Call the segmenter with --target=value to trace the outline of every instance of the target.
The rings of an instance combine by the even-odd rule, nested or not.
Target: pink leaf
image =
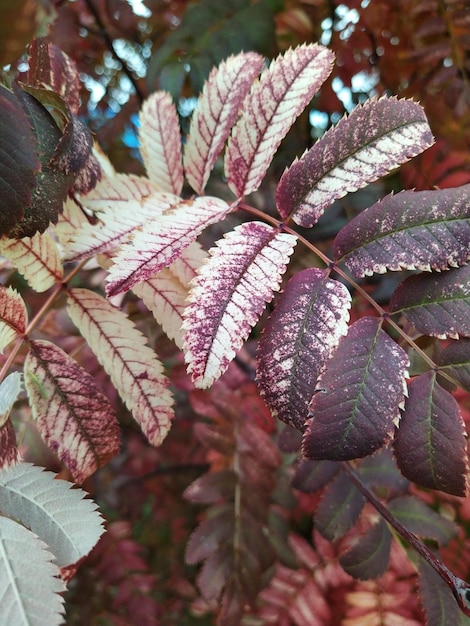
[[[141,145],[140,150],[149,179],[165,191],[180,195],[183,185],[183,173],[181,147],[181,136],[177,112],[170,95],[164,92],[155,92],[144,102],[140,115],[139,141]]]
[[[93,377],[61,349],[47,341],[30,341],[31,350],[25,361],[25,382],[33,413],[41,433],[49,447],[56,452],[71,472],[75,481],[82,482],[119,451],[119,427],[110,402],[101,392],[99,386]]]
[[[25,302],[20,295],[13,288],[0,286],[0,354],[4,349],[16,336],[22,336],[25,332],[28,319]]]
[[[383,97],[369,100],[362,106],[357,106],[352,113],[327,132],[316,144],[284,173],[277,188],[276,199],[279,212],[284,219],[291,216],[298,225],[309,227],[316,223],[326,208],[336,200],[367,185],[432,145],[433,137],[422,107],[414,101]]]
[[[222,219],[232,208],[221,199],[210,197],[201,197],[193,200],[181,200],[178,206],[163,215],[154,222],[149,221],[143,229],[136,232],[131,242],[124,245],[118,254],[113,258],[114,264],[111,268],[108,278],[107,295],[112,296],[131,289],[137,283],[150,278],[177,258],[185,248],[189,246],[207,226]]]
[[[201,196],[215,162],[237,118],[240,106],[255,78],[261,70],[263,63],[263,59],[258,53],[250,52],[232,56],[217,67],[213,69],[205,84],[198,102],[198,107],[194,113],[191,122],[188,139],[185,147],[184,160],[186,174],[189,184]]]
[[[0,469],[4,469],[12,465],[16,465],[20,458],[19,452],[17,446],[15,431],[11,419],[7,419],[5,422],[0,424]]]
[[[167,387],[168,382],[163,372],[163,368],[153,352],[146,344],[146,339],[124,313],[114,307],[101,296],[85,289],[72,289],[68,291],[69,303],[68,310],[72,319],[110,377],[117,390],[152,445],[158,445],[162,442],[170,427],[173,414],[171,393]]]
[[[211,256],[201,268],[190,292],[190,304],[185,313],[185,357],[194,382],[199,387],[207,387],[224,372],[247,337],[251,328],[257,321],[265,306],[273,298],[273,292],[279,288],[282,277],[296,241],[295,236],[280,232],[268,225],[258,222],[248,222],[237,227],[216,243],[217,247],[210,251]]]
[[[258,188],[278,147],[295,120],[307,105],[331,72],[334,54],[322,46],[315,44],[310,44],[291,49],[274,61],[269,68],[262,73],[259,81],[254,84],[244,103],[242,116],[234,128],[225,157],[225,171],[230,189],[239,197],[249,194]]]

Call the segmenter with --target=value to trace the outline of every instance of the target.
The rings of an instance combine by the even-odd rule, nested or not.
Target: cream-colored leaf
[[[69,301],[68,310],[72,319],[110,377],[117,390],[152,445],[160,445],[170,428],[173,415],[173,401],[163,369],[154,352],[146,344],[146,339],[125,314],[113,306],[101,296],[86,289],[72,289],[68,291]]]
[[[0,355],[7,345],[18,336],[24,335],[28,320],[26,306],[20,294],[10,287],[0,287]]]
[[[62,251],[62,256],[65,257],[71,243],[83,227],[85,225],[89,223],[88,219],[83,210],[75,201],[70,198],[68,198],[64,204],[62,213],[59,213],[58,221],[54,228],[54,233],[57,238]]]
[[[11,262],[24,277],[35,291],[40,292],[45,291],[54,285],[61,282],[63,277],[63,268],[57,246],[50,234],[46,230],[43,234],[38,233],[31,238],[16,239],[0,239],[0,255],[8,258]]]
[[[0,426],[4,424],[10,413],[11,409],[22,389],[22,377],[20,372],[11,372],[0,384]]]

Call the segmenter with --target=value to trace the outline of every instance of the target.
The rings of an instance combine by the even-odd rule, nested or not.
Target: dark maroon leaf
[[[279,449],[283,452],[296,452],[300,449],[302,441],[302,433],[298,430],[288,425],[284,425],[284,428],[281,429],[277,439]]]
[[[430,371],[412,380],[409,386],[409,393],[399,427],[395,435],[394,448],[398,467],[406,478],[424,487],[441,490],[454,495],[464,496],[467,490],[466,477],[468,468],[467,461],[465,426],[456,400],[436,382],[436,372]]]
[[[441,546],[445,545],[457,534],[457,527],[455,523],[448,519],[443,517],[429,507],[422,501],[415,497],[411,496],[402,496],[389,501],[388,506],[391,513],[398,519],[413,533],[420,537],[434,540]]]
[[[426,623],[430,626],[468,626],[469,622],[469,618],[464,615],[460,609],[449,587],[430,565],[421,558],[419,561],[419,575],[418,579],[419,587],[419,592],[426,615]]]
[[[316,528],[327,539],[331,541],[343,536],[356,522],[365,503],[365,499],[345,473],[340,473],[330,484],[325,491],[316,510],[314,519]]]
[[[390,450],[387,448],[381,450],[373,456],[364,458],[356,469],[356,471],[364,483],[369,487],[371,487],[382,493],[386,490],[389,498],[393,495],[397,496],[407,491],[409,485],[409,481],[405,479],[398,469],[395,461]]]
[[[259,343],[258,358],[257,380],[264,398],[274,415],[283,421],[297,428],[302,429],[308,417],[308,407],[314,392],[318,377],[324,369],[326,362],[336,348],[341,336],[347,332],[347,321],[349,317],[350,295],[345,286],[337,281],[329,279],[329,271],[311,268],[299,272],[289,280],[265,326],[264,333]]]
[[[470,264],[441,273],[421,274],[405,279],[397,288],[393,294],[390,303],[390,307],[393,312],[401,312],[419,333],[444,338],[457,338],[461,336],[470,336]]]
[[[382,575],[388,566],[390,554],[391,540],[391,534],[385,522],[380,518],[377,523],[355,542],[352,548],[339,559],[341,565],[346,572],[355,578],[361,580],[366,580],[376,578]]]
[[[302,459],[296,469],[292,482],[293,487],[305,493],[313,493],[325,486],[338,472],[340,468],[339,464],[335,461],[311,461]]]
[[[381,329],[381,320],[365,316],[351,326],[347,336],[342,338],[337,350],[328,363],[326,370],[319,380],[318,387],[322,389],[313,396],[310,408],[312,418],[305,433],[302,448],[306,459],[348,460],[369,455],[386,443],[392,436],[394,425],[399,419],[399,410],[403,403],[408,363],[407,354]]]
[[[205,474],[194,481],[191,484],[184,492],[184,497],[193,502],[209,504],[218,502],[224,498],[230,497],[233,493],[235,488],[236,478],[234,471],[231,469],[225,469],[217,472],[213,472]]]
[[[470,392],[470,339],[462,339],[458,341],[452,341],[444,348],[439,357],[439,369],[446,372],[456,380],[460,386],[468,392]]]
[[[388,270],[416,269],[425,270],[443,270],[466,263],[470,255],[470,205],[469,200],[470,184],[453,189],[446,189],[438,191],[405,191],[395,195],[390,195],[359,214],[340,231],[334,243],[334,253],[336,260],[342,260],[354,276],[362,276],[374,273],[382,273]]]

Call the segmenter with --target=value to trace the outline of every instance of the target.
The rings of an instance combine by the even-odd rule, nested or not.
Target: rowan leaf
[[[0,517],[0,596],[2,600],[0,615],[2,623],[18,626],[57,626],[63,623],[64,598],[60,595],[65,591],[65,584],[60,580],[58,567],[51,562],[55,556],[48,551],[48,546],[34,534],[16,522],[6,517]]]
[[[470,392],[470,339],[461,339],[458,341],[451,341],[442,351],[439,356],[439,369],[449,373],[457,382],[460,386],[468,392]]]
[[[229,205],[219,198],[203,196],[195,199],[181,200],[179,204],[156,220],[147,222],[144,229],[136,232],[131,242],[124,245],[113,259],[114,264],[110,269],[108,278],[107,293],[110,297],[131,289],[137,283],[148,279],[175,260],[197,237],[208,225],[222,220],[231,209]]]
[[[401,420],[394,439],[394,449],[398,467],[405,477],[419,485],[432,489],[437,489],[454,495],[463,496],[467,494],[467,480],[468,464],[465,426],[457,402],[450,393],[441,387],[436,381],[436,372],[430,371],[413,379],[409,386],[409,393]]]
[[[13,372],[6,377],[0,384],[0,469],[17,463],[19,459],[19,454],[16,441],[16,437],[13,425],[9,418],[10,412],[22,389],[22,375],[18,372]]]
[[[71,489],[72,483],[62,480],[55,480],[56,474],[24,462],[20,462],[15,466],[2,471],[0,475],[0,500],[2,504],[2,514],[15,519],[28,528],[48,545],[55,558],[57,565],[62,568],[75,564],[89,553],[104,531],[102,524],[103,520],[97,510],[97,506],[92,500],[84,499],[87,494],[79,488]]]
[[[336,261],[343,261],[354,276],[370,275],[375,272],[383,273],[387,270],[443,270],[465,264],[470,257],[470,209],[468,201],[470,185],[453,189],[415,192],[404,191],[396,195],[390,195],[360,213],[340,231],[334,242],[334,253]]]
[[[419,587],[419,595],[421,600],[426,614],[427,622],[430,626],[446,626],[451,624],[457,626],[469,626],[470,622],[470,618],[463,613],[457,603],[451,591],[446,583],[441,577],[424,559],[420,558],[419,563],[418,581]]]
[[[69,289],[68,294],[69,300],[68,309],[70,316],[108,374],[121,397],[151,444],[158,445],[163,441],[171,425],[173,401],[161,363],[157,359],[154,352],[146,345],[146,339],[125,314],[113,306],[101,296],[86,289]]]
[[[264,328],[264,333],[259,343],[258,352],[257,380],[264,398],[274,415],[283,421],[301,430],[308,417],[308,408],[319,376],[324,369],[326,363],[336,348],[341,336],[347,333],[351,297],[345,286],[337,281],[329,279],[329,271],[312,268],[297,272],[288,282]]]
[[[0,422],[0,469],[6,468],[17,463],[20,459],[19,451],[17,446],[16,435],[11,419],[7,418],[2,422]]]
[[[184,163],[187,180],[197,194],[202,195],[211,171],[232,127],[236,121],[240,107],[255,78],[261,70],[263,63],[263,57],[255,52],[248,52],[232,56],[212,70],[200,96],[198,100],[198,106],[193,114],[184,153]]]
[[[0,355],[6,346],[18,336],[24,335],[28,320],[28,316],[25,303],[20,294],[11,287],[0,286]]]
[[[183,172],[180,129],[177,111],[170,94],[160,91],[152,94],[145,100],[142,106],[139,118],[140,122],[139,133],[140,151],[149,179],[163,190],[180,196],[183,185]]]
[[[322,536],[331,541],[343,536],[356,522],[360,514],[365,503],[365,499],[345,473],[339,473],[326,488],[316,509],[315,514],[315,526]]]
[[[400,284],[392,295],[390,302],[390,311],[402,313],[408,321],[419,333],[442,338],[458,338],[462,336],[470,337],[470,264],[441,273],[420,274],[409,277]]]
[[[44,292],[55,284],[61,283],[63,276],[63,269],[57,245],[48,232],[37,233],[32,237],[25,237],[21,239],[0,239],[0,255],[6,257],[24,277],[35,291]]]
[[[281,280],[296,241],[296,236],[280,232],[268,225],[260,222],[246,222],[225,235],[210,252],[208,260],[200,269],[197,277],[192,285],[189,297],[189,304],[185,312],[184,328],[186,332],[184,345],[185,359],[195,385],[202,388],[207,387],[225,371],[237,352],[241,348],[251,329],[280,285]]]
[[[102,393],[94,378],[60,348],[49,341],[30,341],[30,351],[25,361],[24,370],[25,383],[34,417],[41,434],[48,445],[59,457],[70,470],[76,482],[81,483],[119,451],[119,426],[110,402]]]
[[[414,101],[383,97],[370,99],[363,105],[357,106],[349,116],[344,118],[332,128],[306,153],[292,164],[280,179],[276,194],[276,200],[279,212],[284,219],[291,217],[299,226],[310,227],[315,224],[328,206],[348,193],[360,189],[421,152],[433,144],[433,138],[422,107]]]
[[[314,493],[330,482],[340,470],[340,466],[336,461],[320,460],[321,461],[301,459],[299,464],[292,479],[292,487],[306,493]]]
[[[400,416],[399,409],[403,404],[406,389],[405,384],[409,362],[407,355],[381,328],[381,320],[369,317],[363,317],[351,326],[346,337],[342,337],[336,350],[320,378],[317,386],[318,392],[313,396],[310,407],[312,417],[304,435],[302,447],[304,456],[309,459],[348,460],[369,455],[389,441]]]
[[[340,556],[339,561],[344,570],[353,577],[360,580],[367,580],[377,578],[385,572],[389,562],[391,543],[392,536],[385,522],[381,518],[376,523],[354,542],[354,545],[344,554]]]
[[[388,507],[393,516],[400,520],[410,531],[420,537],[434,540],[441,546],[445,546],[457,533],[457,526],[454,522],[438,513],[432,509],[421,500],[412,496],[402,496],[389,501]]]
[[[234,128],[228,144],[225,159],[225,172],[228,184],[237,197],[242,197],[256,190],[259,186],[282,140],[296,119],[307,105],[331,72],[334,57],[332,52],[322,46],[315,44],[309,44],[290,49],[275,59],[252,87],[244,103],[241,117]]]
[[[67,246],[65,255],[66,261],[76,261],[117,248],[122,242],[128,241],[137,229],[143,226],[147,220],[157,218],[166,210],[181,201],[177,196],[163,192],[157,186],[147,179],[131,175],[118,174],[110,178],[105,178],[88,194],[82,198],[82,202],[86,208],[96,214],[99,221],[95,224],[85,223],[77,232],[71,243]]]

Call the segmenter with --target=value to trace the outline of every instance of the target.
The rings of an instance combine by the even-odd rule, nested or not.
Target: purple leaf
[[[314,493],[326,485],[338,473],[340,466],[337,462],[324,460],[322,461],[313,461],[302,459],[296,469],[292,482],[294,488],[306,493]]]
[[[426,615],[426,623],[430,625],[454,626],[467,626],[469,622],[468,618],[462,612],[447,584],[443,580],[439,574],[423,559],[419,559],[419,593]]]
[[[438,191],[405,191],[395,195],[390,195],[359,214],[340,231],[334,243],[335,260],[343,261],[354,276],[370,275],[374,272],[383,273],[387,270],[417,269],[424,270],[443,270],[465,264],[470,257],[470,205],[468,201],[470,185]]]
[[[305,458],[312,459],[348,460],[369,455],[386,443],[391,437],[394,425],[399,419],[399,409],[403,403],[405,391],[405,379],[409,362],[406,353],[381,329],[381,320],[364,316],[351,326],[347,336],[342,338],[336,351],[328,363],[327,368],[318,383],[319,392],[314,395],[310,407],[312,418],[305,433],[302,447]]]
[[[408,278],[401,283],[394,292],[390,301],[390,311],[403,313],[410,324],[414,326],[418,333],[443,338],[457,338],[461,336],[470,336],[470,264],[438,274],[421,274]]]
[[[412,380],[409,386],[409,396],[406,401],[404,411],[394,439],[394,449],[398,466],[405,477],[422,486],[443,491],[454,495],[463,496],[467,493],[466,477],[468,469],[465,426],[456,400],[436,382],[436,372],[430,371]]]
[[[452,521],[444,517],[429,507],[421,500],[412,496],[402,496],[389,501],[388,507],[393,516],[399,520],[413,533],[420,537],[434,540],[441,546],[445,546],[457,533],[457,525]]]
[[[263,57],[257,53],[249,52],[230,57],[213,70],[205,84],[201,95],[198,101],[198,106],[192,117],[187,142],[185,146],[184,159],[185,172],[188,181],[197,194],[202,195],[211,171],[232,127],[236,121],[240,107],[255,78],[261,70],[263,63]]]
[[[330,484],[325,491],[316,510],[314,519],[316,528],[327,539],[331,541],[343,536],[356,522],[365,503],[365,498],[350,480],[348,476],[341,472]]]
[[[318,377],[324,369],[326,362],[335,350],[342,335],[346,335],[351,297],[345,286],[337,281],[330,279],[328,271],[312,268],[298,272],[288,282],[265,326],[264,333],[259,344],[257,378],[263,396],[272,413],[283,421],[301,430],[308,417],[308,407],[313,395]]]
[[[458,341],[453,341],[448,344],[439,355],[439,369],[447,372],[457,381],[460,386],[468,392],[470,392],[470,339],[462,339]]]
[[[235,127],[229,141],[225,158],[225,171],[230,189],[239,197],[247,195],[258,188],[278,147],[295,120],[307,105],[331,72],[334,54],[322,46],[315,44],[310,44],[291,49],[272,62],[271,66],[262,73],[259,81],[254,84],[244,103],[242,116]]]
[[[340,557],[339,561],[344,570],[353,577],[360,580],[368,580],[377,578],[385,572],[389,562],[391,542],[391,534],[385,522],[381,519],[364,534],[358,538],[350,550]]]
[[[216,243],[218,247],[211,249],[209,259],[201,267],[190,292],[190,304],[185,312],[185,358],[194,383],[201,388],[208,386],[225,371],[229,364],[243,344],[253,326],[279,286],[296,241],[295,236],[280,232],[270,226],[260,222],[247,222],[237,227]]]
[[[326,208],[336,200],[367,185],[432,145],[433,138],[422,107],[413,101],[384,97],[380,99],[372,99],[354,109],[351,114],[340,121],[337,126],[329,130],[304,156],[294,162],[282,177],[277,188],[276,199],[279,212],[284,219],[291,217],[299,226],[310,227],[316,223]]]

